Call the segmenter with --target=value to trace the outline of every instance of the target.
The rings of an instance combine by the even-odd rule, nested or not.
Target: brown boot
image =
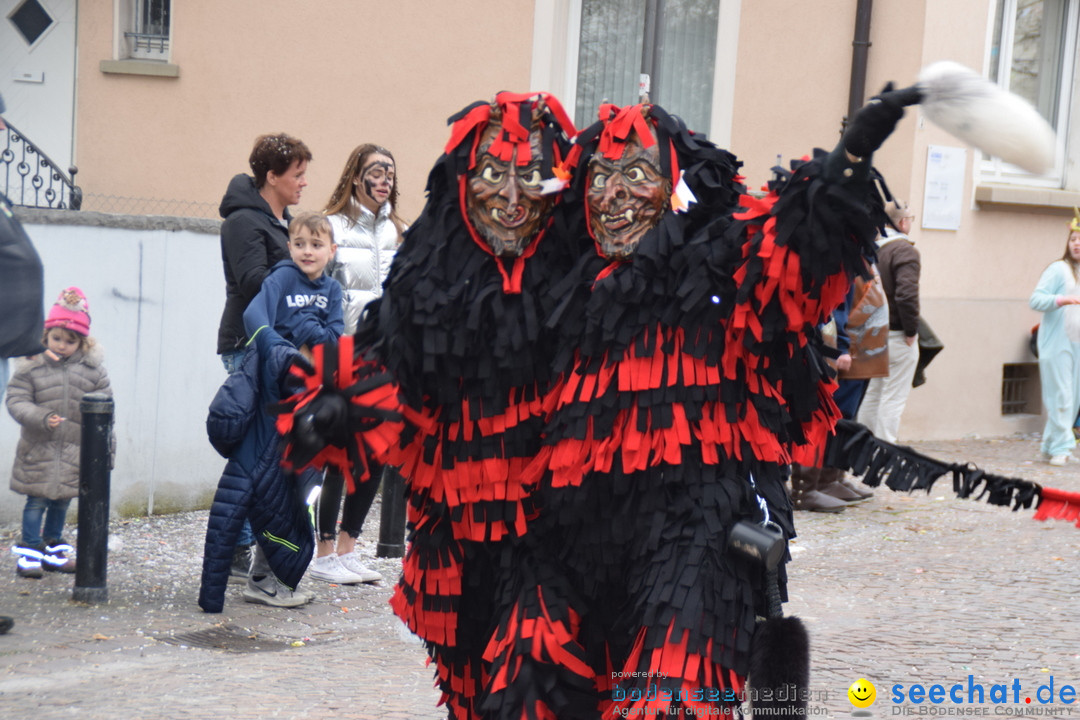
[[[817,488],[819,492],[831,496],[848,503],[859,503],[868,500],[872,493],[864,495],[843,481],[844,472],[837,468],[823,468],[820,472]]]
[[[855,483],[847,479],[842,477],[839,482],[847,488],[867,499],[874,496],[874,492],[867,486],[860,483]]]
[[[794,509],[817,512],[827,512],[834,513],[843,511],[847,504],[839,499],[822,493],[817,490],[820,474],[820,468],[808,467],[793,463],[791,467],[792,499]]]
[[[874,493],[867,487],[851,482],[845,478],[845,472],[837,468],[824,468],[822,475],[822,486],[818,487],[820,491],[851,502],[859,502],[873,497]]]

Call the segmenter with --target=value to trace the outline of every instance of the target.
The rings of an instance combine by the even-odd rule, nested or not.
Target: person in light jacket
[[[1080,308],[1074,307],[1080,304],[1080,216],[1073,219],[1063,257],[1049,265],[1044,271],[1029,301],[1030,307],[1043,314],[1038,334],[1039,365],[1043,402],[1048,417],[1042,436],[1041,449],[1043,456],[1052,466],[1064,466],[1072,457],[1071,452],[1077,442],[1071,429],[1080,407]]]
[[[406,226],[397,213],[398,190],[395,162],[389,150],[373,144],[363,144],[352,151],[336,188],[325,209],[333,229],[333,235],[338,248],[330,274],[342,284],[344,299],[345,332],[350,335],[355,331],[358,320],[365,306],[382,293],[382,286]]]
[[[382,286],[406,226],[396,212],[398,193],[395,162],[389,150],[374,144],[361,144],[350,153],[338,183],[325,209],[338,247],[330,275],[342,285],[345,333],[353,334],[366,305],[382,294]],[[360,485],[342,501],[344,481],[341,473],[333,469],[328,471],[318,503],[318,543],[317,556],[309,571],[310,577],[332,583],[377,582],[383,578],[379,573],[366,567],[356,549],[356,543],[377,491],[383,466],[368,457],[372,479]],[[337,530],[339,507],[341,511],[340,535]]]

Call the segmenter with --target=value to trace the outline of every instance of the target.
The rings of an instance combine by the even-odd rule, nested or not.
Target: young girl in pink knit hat
[[[100,350],[89,336],[90,318],[87,299],[78,287],[69,287],[61,292],[45,323],[44,352],[26,359],[19,364],[8,386],[6,402],[10,414],[22,427],[11,478],[11,490],[27,496],[23,517],[21,541],[12,549],[18,556],[16,572],[20,577],[41,578],[45,571],[74,573],[73,549],[63,538],[63,529],[68,506],[79,490],[81,421],[80,402],[85,394],[95,392],[113,395]]]

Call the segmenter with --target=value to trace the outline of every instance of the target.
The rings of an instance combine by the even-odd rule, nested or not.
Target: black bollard
[[[83,397],[80,404],[82,419],[78,516],[77,559],[73,597],[75,601],[90,603],[104,603],[108,601],[107,581],[108,528],[110,504],[110,441],[114,404],[112,398],[100,393],[90,393]]]
[[[405,548],[406,504],[404,480],[396,468],[388,465],[384,469],[382,479],[382,505],[381,509],[379,539],[376,551],[377,557],[403,557]]]

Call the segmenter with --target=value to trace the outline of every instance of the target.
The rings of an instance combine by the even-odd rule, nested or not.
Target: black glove
[[[857,112],[844,134],[842,141],[844,149],[850,154],[859,158],[867,158],[880,147],[892,132],[904,113],[904,107],[919,103],[923,95],[916,85],[895,91],[891,81],[862,108]]]
[[[296,414],[291,434],[292,448],[292,457],[296,465],[305,464],[327,446],[344,447],[348,440],[349,432],[347,423],[348,409],[348,402],[341,394],[320,394]]]

